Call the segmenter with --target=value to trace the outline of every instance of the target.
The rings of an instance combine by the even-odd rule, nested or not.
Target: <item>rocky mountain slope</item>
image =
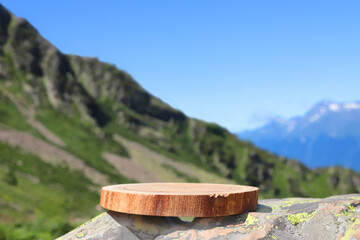
[[[81,222],[86,218],[96,215],[101,210],[98,206],[100,186],[115,183],[165,181],[207,182],[248,184],[260,187],[261,197],[311,196],[318,197],[356,192],[360,192],[360,174],[339,167],[311,170],[294,160],[288,160],[259,149],[247,142],[242,141],[218,125],[190,118],[148,93],[128,74],[109,64],[100,62],[96,59],[63,54],[41,36],[29,22],[13,15],[0,5],[0,207],[0,239],[52,239],[70,230],[73,225]]]
[[[339,165],[360,171],[360,166],[358,162],[360,155],[360,103],[354,102],[339,103],[330,101],[322,101],[314,106],[308,113],[303,116],[293,118],[289,120],[280,119],[276,119],[261,128],[239,134],[239,137],[251,141],[258,146],[280,155],[298,159],[310,167],[322,167],[334,165]]]

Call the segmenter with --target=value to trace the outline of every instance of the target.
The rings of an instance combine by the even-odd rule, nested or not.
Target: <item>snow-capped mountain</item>
[[[274,119],[264,126],[258,129],[243,132],[239,134],[239,138],[252,141],[257,146],[286,157],[295,158],[307,164],[312,167],[319,167],[333,165],[340,165],[360,171],[360,102],[353,102],[339,103],[326,100],[317,104],[303,116],[292,118],[288,120],[279,118]]]

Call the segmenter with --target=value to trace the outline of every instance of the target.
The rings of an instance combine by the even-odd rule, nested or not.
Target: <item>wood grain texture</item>
[[[142,215],[161,216],[196,217],[210,217],[232,215],[256,209],[258,198],[258,188],[249,186],[221,184],[189,183],[143,183],[141,184],[127,184],[107,186],[102,188],[100,203],[101,206],[107,209],[119,212]]]

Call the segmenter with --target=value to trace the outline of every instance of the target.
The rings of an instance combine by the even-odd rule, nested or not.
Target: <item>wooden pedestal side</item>
[[[119,212],[142,215],[163,216],[192,217],[210,217],[231,215],[238,214],[243,212],[255,210],[257,206],[259,189],[255,187],[238,185],[218,184],[192,183],[143,183],[139,184],[127,184],[107,186],[102,188],[100,203],[101,206],[107,209]]]

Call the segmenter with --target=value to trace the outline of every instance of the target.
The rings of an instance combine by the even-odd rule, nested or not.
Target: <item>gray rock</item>
[[[191,222],[185,222],[175,217],[160,217],[133,215],[109,211],[98,216],[57,240],[74,239],[170,239],[360,239],[360,193],[351,195],[336,196],[323,199],[299,198],[260,200],[258,207],[255,211],[232,216],[212,218],[196,218]]]

